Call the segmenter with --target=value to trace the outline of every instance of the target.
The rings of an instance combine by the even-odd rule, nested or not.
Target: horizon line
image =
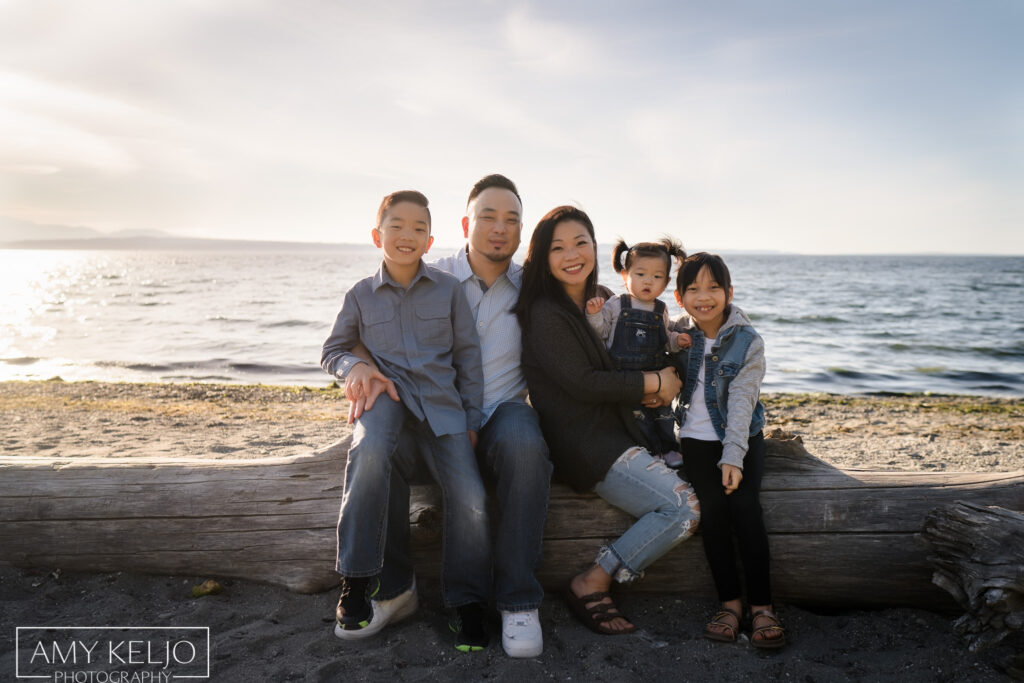
[[[169,235],[163,236],[148,235],[124,237],[104,236],[76,238],[60,238],[0,241],[0,250],[83,250],[96,249],[117,250],[134,248],[152,250],[178,243],[179,247],[197,250],[216,245],[220,248],[245,245],[257,248],[269,248],[273,246],[285,246],[306,249],[324,248],[333,249],[345,248],[366,249],[377,249],[370,243],[308,241],[194,237]],[[753,248],[749,249],[737,248],[722,249],[706,248],[701,251],[713,251],[721,253],[747,254],[816,256],[925,256],[1004,257],[1008,258],[1023,257],[1024,253],[958,252],[925,251],[913,252],[806,252]],[[436,246],[443,248],[458,248],[462,243],[443,243]],[[598,242],[598,247],[614,247],[613,243]]]

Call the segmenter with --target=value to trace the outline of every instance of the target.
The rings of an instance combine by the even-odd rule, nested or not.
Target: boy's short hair
[[[428,221],[428,228],[431,221],[428,198],[422,193],[414,190],[404,190],[394,192],[384,197],[378,210],[376,222],[376,228],[380,228],[389,210],[396,204],[404,202],[409,202],[422,207],[426,210]]]
[[[476,182],[473,186],[469,194],[466,205],[468,207],[477,196],[487,189],[495,187],[511,191],[519,201],[521,206],[522,200],[516,186],[510,179],[500,174],[489,174]]]

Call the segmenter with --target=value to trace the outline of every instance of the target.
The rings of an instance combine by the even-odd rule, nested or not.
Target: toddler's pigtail
[[[671,263],[674,258],[677,266],[681,266],[687,255],[683,247],[682,243],[675,239],[666,235],[661,241],[664,246],[666,251],[669,256],[669,264],[671,270]]]
[[[623,261],[623,257],[629,253],[630,248],[621,237],[615,245],[612,260],[612,266],[615,272],[621,274],[627,269]]]

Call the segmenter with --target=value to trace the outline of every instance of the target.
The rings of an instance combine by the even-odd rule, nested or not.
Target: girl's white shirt
[[[707,441],[721,441],[715,431],[707,406],[705,395],[705,381],[706,367],[705,358],[710,352],[716,340],[715,338],[705,338],[704,350],[696,382],[683,426],[678,429],[678,438],[689,438]]]

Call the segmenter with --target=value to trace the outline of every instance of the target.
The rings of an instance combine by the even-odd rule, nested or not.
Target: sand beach
[[[145,576],[128,573],[83,574],[52,567],[0,568],[0,668],[5,678],[15,678],[14,629],[26,625],[195,624],[210,627],[212,681],[354,680],[639,680],[998,681],[1023,674],[1010,663],[1023,644],[1019,636],[981,653],[970,653],[952,627],[953,615],[914,609],[816,612],[781,603],[777,608],[789,630],[791,645],[777,653],[756,652],[745,637],[732,646],[705,642],[699,633],[715,602],[710,596],[629,593],[619,604],[641,628],[636,635],[613,638],[596,636],[574,621],[559,596],[550,593],[540,611],[547,643],[544,654],[535,660],[510,660],[495,638],[486,652],[465,656],[450,647],[436,583],[420,583],[421,610],[407,621],[362,644],[343,643],[330,635],[335,594],[298,595],[276,587],[224,578],[222,593],[193,599],[191,589],[211,576]],[[124,384],[56,381],[0,383],[0,453],[6,456],[62,457],[258,458],[302,454],[345,437],[346,402],[338,388],[179,384]],[[891,470],[1024,471],[1024,400],[932,395],[854,397],[822,394],[765,395],[769,427],[801,436],[809,452],[836,467]]]

